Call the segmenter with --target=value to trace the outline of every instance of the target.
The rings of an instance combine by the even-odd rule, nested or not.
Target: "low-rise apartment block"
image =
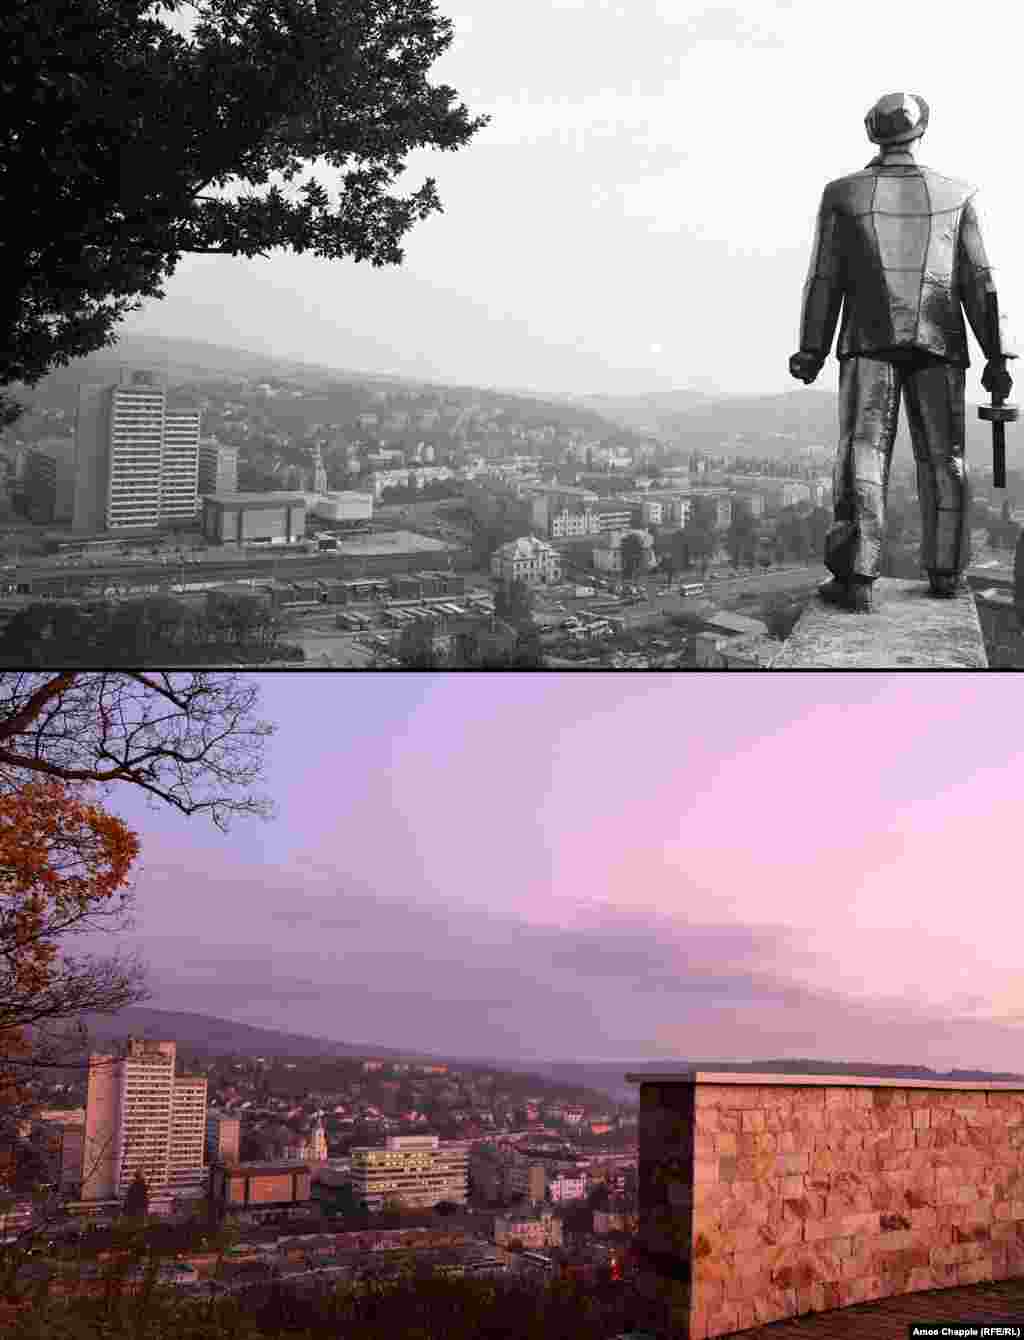
[[[437,1135],[387,1136],[384,1147],[355,1147],[351,1151],[352,1186],[357,1201],[363,1201],[372,1209],[381,1209],[385,1201],[393,1199],[411,1207],[431,1207],[443,1200],[465,1205],[467,1197],[469,1143],[460,1141],[442,1143]]]

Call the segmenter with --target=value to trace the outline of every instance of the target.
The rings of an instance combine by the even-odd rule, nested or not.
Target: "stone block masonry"
[[[651,1308],[646,1324],[674,1340],[708,1340],[770,1322],[899,1294],[1024,1276],[1024,1084],[968,1084],[871,1078],[698,1073],[625,1076],[640,1084],[638,1286]]]

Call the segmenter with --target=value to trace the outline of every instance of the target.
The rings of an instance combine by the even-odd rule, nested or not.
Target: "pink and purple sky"
[[[239,820],[225,837],[206,818],[186,818],[120,788],[108,803],[143,835],[135,927],[123,940],[149,963],[154,1005],[355,1043],[518,1060],[743,1060],[788,1057],[1024,1070],[1024,985],[1020,965],[1019,826],[1024,825],[1024,761],[1018,743],[1020,681],[1009,675],[361,675],[263,674],[260,713],[278,727],[268,744],[266,788],[279,809],[275,821]]]

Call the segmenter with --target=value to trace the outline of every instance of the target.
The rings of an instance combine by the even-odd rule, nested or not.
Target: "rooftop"
[[[305,495],[292,491],[250,491],[246,492],[235,492],[215,493],[204,495],[205,499],[224,505],[251,505],[255,504],[278,505],[289,503],[296,505],[305,505]]]

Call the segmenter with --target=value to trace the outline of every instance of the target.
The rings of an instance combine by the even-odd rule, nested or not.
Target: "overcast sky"
[[[432,82],[452,84],[473,115],[490,113],[493,121],[458,153],[415,151],[398,189],[406,195],[433,174],[445,212],[414,226],[401,270],[274,252],[268,260],[197,256],[184,258],[162,302],[151,301],[122,328],[190,336],[357,370],[541,391],[632,392],[679,387],[736,392],[781,392],[799,387],[788,375],[819,198],[826,181],[864,167],[873,153],[862,120],[877,97],[889,91],[919,92],[933,113],[919,161],[977,184],[990,257],[1000,274],[1002,307],[1014,321],[1024,269],[1019,233],[1022,173],[1014,162],[1019,136],[1019,54],[1001,4],[919,6],[869,0],[842,7],[813,0],[749,0],[740,8],[664,0],[515,0],[442,0],[437,8],[455,21],[456,39],[433,69]],[[831,359],[817,385],[837,386],[837,365]],[[316,174],[329,189],[339,176],[328,168]],[[967,386],[980,395],[978,363]]]
[[[279,727],[268,748],[268,789],[280,809],[274,822],[241,821],[224,837],[205,819],[152,810],[125,786],[110,804],[143,835],[135,927],[122,941],[148,961],[155,1006],[373,1046],[522,1060],[745,1060],[788,1057],[1023,1070],[1024,982],[1020,970],[1019,826],[1024,764],[1016,734],[1020,689],[1013,677],[920,675],[660,676],[325,675],[286,673],[262,676],[262,714]]]

